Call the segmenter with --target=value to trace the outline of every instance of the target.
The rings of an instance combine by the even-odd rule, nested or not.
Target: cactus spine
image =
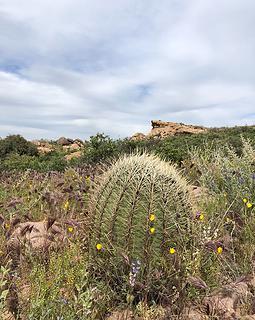
[[[102,175],[97,183],[91,200],[90,213],[91,224],[90,229],[90,250],[95,260],[99,259],[103,266],[104,270],[113,268],[114,264],[121,265],[124,256],[129,263],[134,260],[141,262],[143,270],[153,268],[163,259],[169,259],[170,249],[175,252],[186,249],[187,243],[186,239],[191,215],[188,186],[186,180],[180,175],[175,167],[161,160],[155,156],[145,154],[125,156],[120,159],[107,171]],[[97,246],[99,243],[99,251]]]

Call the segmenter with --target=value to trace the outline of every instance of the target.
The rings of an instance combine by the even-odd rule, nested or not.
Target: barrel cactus
[[[89,246],[90,255],[93,260],[93,265],[101,277],[107,277],[115,283],[126,284],[126,288],[135,286],[136,281],[148,287],[148,282],[153,284],[167,272],[167,277],[163,277],[160,281],[169,282],[174,285],[173,279],[178,273],[183,271],[183,258],[190,249],[191,215],[192,217],[188,184],[175,167],[161,160],[156,156],[144,154],[136,154],[129,156],[125,156],[116,161],[99,179],[95,186],[90,205],[90,223]]]

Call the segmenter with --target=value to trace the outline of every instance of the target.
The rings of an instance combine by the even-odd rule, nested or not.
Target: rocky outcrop
[[[80,158],[82,155],[82,151],[75,151],[77,152],[73,152],[69,154],[65,155],[64,159],[65,158],[68,162],[69,161],[76,158]]]
[[[203,133],[207,131],[208,129],[204,127],[200,126],[190,125],[186,125],[182,123],[170,122],[164,122],[160,120],[153,120],[151,121],[152,127],[151,131],[149,134],[145,135],[138,133],[132,136],[131,140],[138,141],[136,140],[141,140],[155,138],[164,138],[169,136],[173,136],[185,134],[194,134]]]
[[[84,143],[83,141],[79,139],[75,139],[75,140],[63,137],[60,137],[55,143],[42,140],[33,140],[32,143],[36,146],[39,153],[42,154],[46,154],[56,150],[56,151],[60,149],[58,148],[63,148],[63,151],[65,151],[65,153],[76,153],[73,157],[78,157],[76,152],[81,151],[84,147]]]
[[[146,135],[145,135],[142,133],[135,133],[132,137],[131,139],[134,141],[141,141],[146,139]]]
[[[72,144],[66,145],[63,146],[63,150],[67,152],[73,152],[81,150],[84,146],[83,142],[81,140],[77,139],[75,140],[74,140]]]
[[[74,141],[73,139],[62,137],[61,137],[56,141],[58,145],[65,146],[71,145]]]
[[[46,154],[51,152],[55,150],[54,149],[53,147],[49,142],[41,140],[35,140],[31,142],[36,146],[39,153],[42,154]]]

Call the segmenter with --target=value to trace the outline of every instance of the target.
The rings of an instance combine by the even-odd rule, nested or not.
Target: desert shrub
[[[142,297],[149,299],[159,299],[171,294],[174,288],[180,288],[186,275],[186,264],[192,251],[192,219],[192,215],[187,182],[180,174],[175,167],[154,156],[142,155],[123,156],[107,171],[101,176],[92,195],[90,211],[90,226],[89,245],[93,272],[100,278],[109,283],[120,293],[120,297],[129,290],[133,292],[139,291]]]
[[[47,266],[42,262],[34,260],[32,263],[32,269],[28,279],[31,283],[30,304],[26,313],[27,319],[36,319],[41,320],[52,319],[93,319],[92,313],[93,297],[93,288],[89,286],[89,279],[87,269],[87,265],[85,256],[81,254],[80,250],[77,245],[73,244],[60,253],[51,255]]]
[[[227,144],[233,148],[239,156],[242,152],[242,139],[249,139],[252,145],[255,145],[255,137],[254,133],[255,131],[254,127],[236,127],[232,128],[217,128],[208,130],[208,132],[199,134],[195,134],[191,135],[190,134],[173,136],[154,142],[153,151],[160,157],[164,159],[169,161],[173,161],[180,164],[183,161],[189,157],[189,150],[194,147],[203,149],[207,143],[208,145],[209,143],[211,150],[216,150],[218,146],[223,146]]]
[[[114,141],[108,136],[103,134],[98,133],[97,135],[93,136],[90,137],[90,140],[85,149],[84,154],[83,161],[90,163],[94,163],[101,162],[109,158],[110,158],[115,154],[116,148]]]
[[[9,135],[4,139],[0,140],[0,158],[4,158],[8,155],[14,153],[14,154],[23,155],[29,155],[31,156],[38,155],[38,152],[36,146],[31,143],[21,136],[19,135]]]
[[[209,145],[203,148],[197,148],[191,151],[190,156],[194,166],[197,171],[197,181],[205,191],[204,196],[200,198],[199,206],[204,219],[201,225],[200,239],[201,249],[198,254],[201,273],[211,286],[216,286],[224,282],[237,279],[240,276],[252,272],[254,263],[255,253],[255,237],[253,232],[255,225],[255,149],[249,141],[243,139],[241,152],[232,147],[225,145],[219,146],[215,149]]]
[[[22,154],[24,155],[14,154],[10,154],[4,159],[0,163],[0,170],[2,171],[6,170],[7,171],[17,170],[21,171],[25,171],[29,169],[34,170],[41,172],[56,171],[64,171],[67,166],[67,162],[64,158],[62,154],[58,153],[52,153],[51,155],[47,155],[33,156]]]

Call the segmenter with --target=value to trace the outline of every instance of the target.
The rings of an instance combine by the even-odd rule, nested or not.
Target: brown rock
[[[70,154],[66,155],[65,156],[64,158],[68,161],[72,160],[70,159],[78,158],[82,156],[82,151],[77,151]]]
[[[40,146],[38,147],[37,148],[37,149],[40,154],[46,154],[52,152],[54,149],[51,147],[46,147]]]
[[[46,154],[52,152],[54,149],[52,145],[52,143],[51,145],[48,141],[38,140],[34,140],[31,142],[35,145],[36,145],[38,152],[42,154]]]
[[[73,140],[68,138],[62,137],[61,137],[57,140],[57,144],[64,146],[69,145],[73,143]]]
[[[170,122],[164,122],[160,120],[153,120],[151,121],[152,127],[151,131],[149,134],[145,135],[141,133],[137,133],[132,136],[130,140],[137,141],[142,141],[140,140],[159,138],[159,139],[164,138],[170,136],[174,136],[184,134],[195,134],[207,132],[208,129],[204,127],[200,126],[190,125],[186,125],[182,123]]]
[[[141,141],[146,139],[146,135],[145,135],[142,133],[135,133],[131,138],[130,140],[135,141]]]
[[[201,126],[187,125],[186,125],[182,123],[168,122],[164,122],[160,120],[152,120],[151,122],[152,126],[152,130],[151,131],[147,136],[149,138],[153,138],[157,137],[162,138],[169,136],[173,136],[183,134],[194,134],[203,133],[207,131],[207,128]]]
[[[84,142],[80,139],[75,139],[74,142],[75,143],[79,145],[81,147],[85,146],[84,145]]]
[[[79,145],[80,144],[74,143],[70,145],[63,146],[63,149],[68,152],[71,151],[77,151],[81,149],[81,146]]]
[[[240,318],[239,304],[248,300],[251,296],[251,292],[249,291],[249,287],[247,283],[243,281],[239,282],[224,286],[221,290],[217,291],[210,297],[205,298],[204,303],[206,305],[210,315],[218,316],[223,320],[234,320]]]

